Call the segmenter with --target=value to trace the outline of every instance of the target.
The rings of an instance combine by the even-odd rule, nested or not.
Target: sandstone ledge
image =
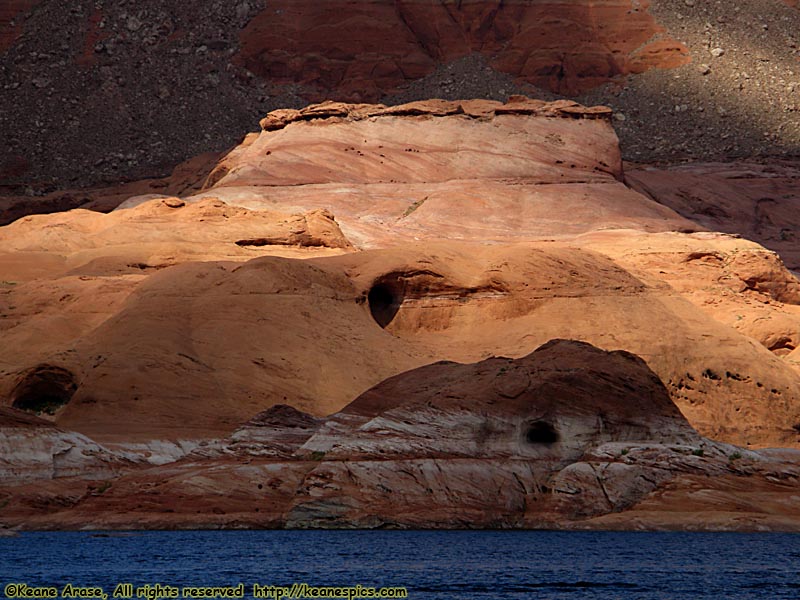
[[[351,104],[329,101],[318,104],[314,104],[302,109],[283,109],[271,112],[259,122],[263,131],[273,131],[281,129],[294,122],[336,118],[356,121],[374,117],[397,116],[420,116],[441,117],[455,115],[462,115],[472,118],[491,118],[497,115],[507,114],[530,115],[555,118],[571,118],[610,119],[613,110],[604,106],[585,107],[573,101],[563,100],[548,102],[520,96],[512,96],[507,103],[485,100],[474,100],[456,101],[436,100],[418,101],[396,106],[385,106],[381,104]]]

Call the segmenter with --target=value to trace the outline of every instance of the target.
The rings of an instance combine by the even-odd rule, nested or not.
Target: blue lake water
[[[24,533],[14,538],[0,538],[0,595],[8,583],[61,587],[66,584],[104,587],[110,599],[116,583],[128,582],[136,586],[159,583],[175,586],[232,586],[243,582],[247,599],[252,597],[252,584],[286,586],[296,583],[323,586],[407,587],[408,598],[424,600],[487,599],[703,599],[800,598],[800,535],[784,534],[629,533],[604,532],[476,531],[194,531],[186,532],[134,532],[128,535],[81,532]]]

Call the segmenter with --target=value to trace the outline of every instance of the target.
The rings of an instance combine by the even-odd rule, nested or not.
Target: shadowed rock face
[[[318,458],[323,462],[306,475],[286,518],[291,526],[329,526],[377,524],[419,525],[514,526],[558,511],[569,520],[579,514],[598,514],[627,507],[669,477],[655,464],[636,465],[637,472],[609,478],[606,490],[586,455],[606,444],[636,444],[696,446],[703,442],[675,407],[662,383],[640,358],[625,352],[604,352],[584,343],[555,339],[520,360],[493,358],[474,364],[438,363],[398,375],[372,388],[326,422],[294,455],[303,458]],[[611,492],[618,500],[593,504],[586,496],[574,498],[576,488],[591,495]],[[618,465],[612,469],[628,471],[627,466]]]
[[[320,428],[324,421],[287,405],[278,404],[260,413],[248,421],[233,433],[229,449],[239,456],[267,456],[288,458]]]
[[[492,358],[475,364],[437,363],[404,373],[379,384],[327,419],[316,419],[286,406],[276,406],[252,419],[229,439],[198,449],[182,461],[145,470],[132,468],[100,492],[84,494],[56,511],[42,511],[43,500],[70,483],[35,489],[0,487],[0,494],[11,494],[16,503],[2,515],[6,523],[38,527],[323,527],[604,527],[604,520],[630,511],[636,524],[680,527],[685,500],[663,502],[661,493],[691,485],[701,476],[706,486],[721,486],[741,495],[747,490],[769,490],[776,473],[783,473],[782,498],[798,493],[798,468],[788,456],[761,454],[710,441],[697,434],[672,403],[665,387],[640,358],[625,352],[605,352],[583,342],[553,340],[521,359]],[[716,522],[717,528],[790,527],[797,511],[790,502],[767,516],[752,508],[733,508],[733,500],[723,493],[705,507],[719,515],[734,510],[734,516]],[[670,521],[670,510],[680,518]],[[647,503],[648,513],[637,509]]]
[[[73,374],[63,368],[46,365],[40,365],[23,374],[19,382],[11,393],[12,407],[31,412],[52,414],[62,406],[68,403],[77,388]]]
[[[477,52],[488,56],[493,67],[533,84],[563,94],[577,93],[605,83],[619,75],[640,73],[654,67],[669,68],[688,62],[688,50],[676,40],[655,35],[663,31],[647,11],[647,2],[576,0],[558,3],[529,0],[473,0],[455,2],[451,0],[377,0],[361,2],[298,0],[271,2],[242,32],[239,60],[250,70],[272,81],[305,84],[321,98],[333,96],[342,100],[374,101],[408,81],[425,76],[438,65]]]
[[[640,168],[627,170],[626,182],[633,188],[710,230],[739,234],[779,253],[790,269],[800,272],[800,168],[791,162],[779,161],[763,164],[742,161],[733,163],[702,163],[665,168]]]
[[[548,343],[521,359],[493,358],[474,364],[438,363],[398,375],[372,388],[334,416],[299,451],[323,452],[329,459],[382,457],[386,458],[491,457],[526,458],[559,463],[579,458],[588,448],[604,442],[638,440],[683,443],[699,439],[670,398],[665,386],[640,358],[626,352],[607,353],[583,342],[554,341]]]
[[[439,525],[520,525],[534,513],[552,511],[577,512],[568,492],[558,492],[576,479],[570,472],[592,467],[578,464],[589,450],[607,443],[698,444],[702,440],[676,409],[662,383],[639,358],[624,352],[607,353],[580,342],[552,341],[520,360],[493,358],[474,364],[439,363],[398,375],[371,389],[326,422],[294,455],[300,457],[315,457],[323,461],[306,476],[286,518],[292,526],[392,523],[402,525],[420,525],[428,520]],[[629,502],[644,491],[627,488],[614,491]]]
[[[6,225],[31,214],[46,214],[67,211],[80,208],[101,212],[109,212],[132,197],[149,197],[186,195],[200,189],[208,174],[222,155],[212,152],[196,156],[178,165],[169,177],[121,183],[107,187],[60,191],[53,192],[41,197],[33,196],[0,196],[0,225]]]

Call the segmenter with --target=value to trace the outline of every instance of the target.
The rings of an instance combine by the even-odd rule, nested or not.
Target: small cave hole
[[[384,328],[392,322],[398,312],[403,300],[402,288],[398,277],[393,280],[386,280],[376,282],[369,291],[367,298],[371,315],[380,327]]]
[[[559,441],[560,437],[553,425],[544,421],[537,421],[528,425],[526,436],[526,441],[531,444],[544,445],[551,445]]]
[[[770,351],[779,356],[785,356],[792,352],[796,347],[791,338],[785,336],[780,338],[768,347]]]
[[[77,388],[73,374],[69,371],[60,367],[42,365],[28,371],[14,389],[11,395],[13,407],[28,412],[39,414],[44,413],[52,415],[60,408],[70,401]]]

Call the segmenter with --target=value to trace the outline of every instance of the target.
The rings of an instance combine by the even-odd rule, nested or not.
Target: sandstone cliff
[[[132,197],[108,215],[86,210],[24,217],[0,229],[0,398],[14,420],[19,409],[45,417],[7,435],[37,452],[13,451],[8,469],[18,478],[2,487],[0,523],[38,527],[111,526],[308,526],[623,526],[621,511],[647,526],[703,526],[680,507],[701,505],[717,528],[795,528],[793,452],[755,449],[798,446],[800,376],[796,351],[800,329],[800,284],[777,255],[752,241],[715,231],[691,211],[628,187],[608,109],[514,97],[510,102],[434,101],[394,106],[330,103],[274,112],[211,172],[201,191]],[[770,516],[751,504],[739,509],[743,522],[722,515],[759,490],[774,495]],[[694,492],[716,487],[726,492],[700,502]]]
[[[373,388],[328,419],[318,420],[288,407],[275,407],[249,422],[229,439],[200,448],[183,460],[162,467],[133,469],[110,482],[81,493],[77,484],[16,488],[4,513],[5,523],[41,528],[62,527],[128,528],[135,527],[538,527],[580,528],[620,526],[618,515],[634,514],[628,524],[636,527],[742,529],[797,528],[797,511],[791,499],[797,493],[799,469],[791,456],[746,451],[700,437],[677,410],[663,384],[642,360],[626,352],[605,353],[585,343],[553,341],[520,359],[493,358],[470,365],[442,362],[400,374]],[[770,494],[770,506],[744,501],[757,491]],[[686,512],[697,509],[711,513],[709,521],[687,520]]]

